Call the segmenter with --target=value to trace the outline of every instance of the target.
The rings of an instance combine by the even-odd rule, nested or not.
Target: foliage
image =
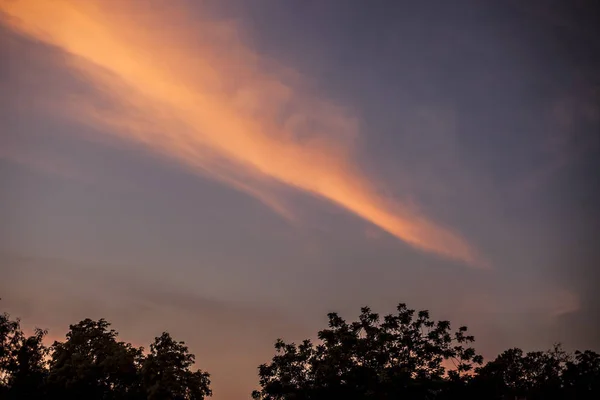
[[[209,374],[200,370],[194,371],[189,370],[194,363],[195,356],[189,353],[184,343],[174,341],[169,334],[165,332],[155,339],[154,343],[150,345],[151,352],[144,360],[141,373],[148,400],[179,399],[199,400],[211,395]]]
[[[104,318],[97,321],[86,319],[70,327],[64,342],[55,342],[49,349],[42,344],[47,331],[38,330],[28,338],[21,329],[19,320],[11,320],[9,314],[1,314],[0,319],[0,399],[43,399],[48,398],[106,400],[144,399],[161,400],[201,400],[211,395],[209,374],[200,370],[192,371],[195,356],[189,353],[184,343],[175,341],[166,331],[150,345],[150,354],[145,354],[143,349],[118,340],[118,334]]]
[[[483,360],[469,345],[475,338],[466,335],[467,327],[462,327],[452,333],[449,321],[433,321],[426,310],[416,314],[404,304],[397,306],[397,313],[388,315],[382,319],[367,307],[363,307],[358,321],[348,323],[336,313],[329,314],[329,327],[319,332],[318,337],[321,342],[315,346],[308,339],[299,345],[291,344],[278,340],[275,346],[277,353],[270,364],[260,365],[259,370],[261,390],[253,393],[255,399],[271,400],[282,399],[329,399],[334,398],[357,399],[390,399],[405,396],[414,399],[425,399],[440,393],[446,387],[472,369],[473,364],[480,364]],[[448,376],[442,363],[453,360],[457,368]]]
[[[96,321],[86,319],[75,325],[71,325],[65,342],[55,342],[52,348],[52,354],[49,371],[48,383],[54,397],[69,398],[104,399],[108,398],[119,399],[125,399],[134,397],[140,392],[139,375],[138,371],[143,357],[143,350],[117,340],[117,331],[109,329],[110,324],[103,319]]]
[[[519,349],[510,349],[500,354],[497,358],[478,370],[472,386],[478,388],[478,394],[487,398],[518,398],[525,397],[529,399],[550,399],[561,395],[563,384],[562,378],[566,364],[569,360],[569,356],[557,345],[553,350],[544,352],[530,352],[525,354]]]
[[[590,350],[583,351],[585,352],[576,351],[573,358],[567,362],[562,374],[563,387],[567,398],[591,400],[600,398],[600,355]]]
[[[427,311],[415,312],[400,303],[395,314],[387,315],[382,319],[368,308],[363,308],[357,322],[348,323],[335,313],[329,314],[329,327],[318,333],[319,344],[315,345],[307,339],[298,345],[278,340],[275,344],[276,353],[270,363],[259,366],[259,378],[260,390],[255,390],[252,395],[255,400],[375,399],[379,400],[396,399],[549,399],[567,400],[600,398],[600,356],[592,351],[576,352],[574,356],[565,353],[558,344],[550,351],[524,353],[519,349],[509,349],[484,366],[480,366],[483,360],[470,345],[475,339],[467,334],[467,327],[461,327],[452,333],[449,321],[432,321]],[[443,367],[450,362],[454,367],[448,370]]]
[[[270,363],[259,366],[259,389],[251,393],[254,400],[310,400],[333,399],[357,400],[418,399],[575,400],[600,399],[600,355],[590,350],[568,354],[558,345],[548,351],[524,352],[519,348],[508,349],[486,364],[472,346],[474,339],[463,326],[453,332],[449,321],[433,321],[426,310],[417,312],[400,303],[395,313],[381,317],[364,306],[357,321],[347,322],[334,312],[328,315],[328,327],[318,332],[318,343],[313,344],[309,339],[297,344],[276,340],[275,353]],[[49,398],[107,400],[201,400],[211,395],[209,373],[192,369],[196,357],[190,353],[184,342],[176,341],[166,331],[154,339],[147,352],[118,339],[118,334],[107,321],[86,319],[70,327],[64,340],[46,348],[44,341],[47,332],[38,328],[30,337],[22,331],[20,321],[0,313],[0,399],[45,399]]]
[[[3,313],[0,317],[0,398],[9,398],[25,397],[30,399],[41,398],[43,386],[47,373],[45,360],[48,350],[43,343],[43,339],[47,332],[37,328],[33,335],[28,337],[22,332],[19,319],[11,320],[9,314]]]

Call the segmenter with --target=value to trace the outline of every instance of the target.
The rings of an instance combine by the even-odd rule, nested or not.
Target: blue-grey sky
[[[312,336],[323,326],[325,313],[335,310],[352,319],[363,304],[385,313],[401,302],[471,328],[479,350],[488,358],[510,346],[541,350],[561,341],[569,348],[599,348],[597,280],[600,189],[600,53],[599,14],[592,1],[454,1],[172,1],[87,2],[18,0],[0,2],[0,253],[2,306],[30,326],[48,327],[52,338],[61,338],[69,324],[86,317],[109,319],[124,338],[142,346],[165,329],[189,343],[201,367],[212,373],[216,400],[246,397],[257,383],[256,367],[270,358],[274,339],[297,340]]]

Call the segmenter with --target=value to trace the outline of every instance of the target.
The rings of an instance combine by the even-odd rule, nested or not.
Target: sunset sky
[[[597,316],[600,312],[597,288],[600,253],[600,48],[599,13],[586,1],[466,1],[182,0],[0,0],[0,308],[22,318],[24,327],[47,327],[52,339],[61,339],[70,324],[85,318],[108,318],[124,339],[144,346],[165,329],[189,344],[201,368],[211,372],[215,400],[246,398],[258,382],[256,366],[272,357],[275,338],[296,341],[315,336],[331,310],[353,319],[363,304],[385,314],[404,301],[412,308],[432,310],[432,317],[470,326],[479,350],[489,359],[505,348],[544,349],[559,341],[569,348],[600,348]]]

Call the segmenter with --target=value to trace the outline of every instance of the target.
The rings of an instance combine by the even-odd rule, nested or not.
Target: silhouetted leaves
[[[400,303],[396,313],[381,318],[367,307],[363,308],[357,321],[349,323],[335,313],[328,314],[329,326],[318,333],[319,343],[315,345],[307,340],[298,345],[278,340],[275,344],[276,353],[271,362],[258,367],[260,389],[252,392],[255,400],[387,399],[528,399],[585,399],[600,398],[600,356],[590,351],[576,352],[573,358],[556,345],[551,351],[523,353],[521,349],[509,349],[481,368],[483,360],[470,345],[474,340],[463,326],[452,332],[449,321],[432,321],[427,311],[416,312]],[[454,365],[449,371],[443,365]]]
[[[198,400],[211,395],[209,374],[200,370],[194,372],[189,369],[194,363],[195,356],[189,353],[184,343],[174,341],[169,334],[165,332],[150,345],[150,353],[144,360],[141,373],[147,397],[150,400],[185,399]]]
[[[315,346],[309,341],[304,341],[301,345],[287,344],[280,340],[274,345],[277,353],[270,364],[260,365],[259,370],[261,390],[253,393],[255,399],[273,400],[278,399],[389,399],[407,396],[412,399],[429,398],[442,392],[449,383],[443,364],[444,360],[452,360],[457,367],[453,378],[459,381],[464,374],[472,369],[472,365],[481,363],[482,359],[469,344],[473,342],[473,337],[465,334],[467,330],[464,326],[452,333],[449,321],[432,321],[427,310],[416,313],[404,304],[397,306],[397,313],[388,315],[382,318],[367,307],[362,308],[358,321],[348,323],[336,313],[328,314],[329,326],[317,334],[321,343]]]
[[[71,326],[64,342],[55,342],[49,349],[42,344],[47,331],[38,330],[28,338],[21,330],[19,320],[11,320],[9,314],[0,314],[0,399],[42,399],[53,398],[64,399],[119,400],[201,400],[211,395],[209,375],[199,370],[191,371],[195,357],[189,353],[184,343],[175,341],[166,331],[151,344],[149,354],[144,354],[144,350],[118,340],[118,334],[104,318],[97,321],[87,319]]]
[[[19,320],[11,320],[9,315],[5,313],[0,315],[0,397],[9,399],[24,398],[33,399],[42,398],[45,380],[47,373],[45,360],[48,350],[43,344],[43,339],[46,334],[44,330],[36,329],[34,335],[27,337],[21,330]]]
[[[465,326],[453,331],[449,321],[432,321],[428,311],[417,312],[400,303],[395,313],[382,317],[367,307],[362,308],[358,320],[349,323],[336,313],[328,314],[328,327],[318,332],[318,344],[307,340],[297,344],[276,340],[275,347],[276,353],[270,363],[259,366],[259,389],[253,392],[252,397],[257,400],[310,400],[333,399],[356,400],[420,399],[575,400],[600,399],[600,355],[592,351],[565,353],[559,345],[548,351],[525,352],[517,348],[506,350],[495,359],[482,366],[483,360],[471,345],[475,341]],[[155,338],[148,352],[119,340],[117,333],[106,320],[85,320],[71,326],[63,342],[56,342],[49,348],[43,345],[46,331],[38,329],[29,337],[23,332],[18,319],[13,320],[5,313],[0,315],[0,399],[45,399],[49,398],[107,400],[201,400],[211,395],[209,373],[192,369],[195,359],[183,342],[176,341],[166,332]]]
[[[574,357],[566,363],[562,376],[563,385],[567,398],[587,400],[596,399],[600,398],[600,355],[592,351],[587,350],[583,352],[576,351]]]
[[[472,382],[472,393],[476,394],[476,398],[499,399],[525,398],[529,400],[542,399],[588,399],[600,397],[600,356],[590,351],[582,352],[576,352],[574,356],[568,354],[558,345],[551,350],[543,352],[533,352],[525,353],[519,349],[510,349],[500,354],[497,358],[478,370]]]
[[[108,398],[117,399],[123,399],[134,398],[139,395],[140,385],[138,371],[143,358],[142,349],[132,347],[131,344],[117,341],[117,332],[109,328],[110,324],[103,319],[96,321],[87,319],[75,325],[71,325],[65,342],[55,342],[52,349],[48,382],[53,395],[68,398],[104,399]]]

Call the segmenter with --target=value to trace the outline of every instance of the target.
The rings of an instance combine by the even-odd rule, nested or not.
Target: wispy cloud
[[[70,62],[113,101],[111,105],[101,107],[91,99],[73,98],[55,102],[56,111],[119,136],[123,139],[143,144],[154,151],[177,160],[198,172],[209,175],[256,197],[280,213],[291,217],[288,210],[267,190],[270,185],[282,183],[330,201],[361,217],[416,248],[478,267],[488,266],[481,256],[459,235],[427,218],[414,208],[382,197],[368,179],[356,167],[353,161],[359,131],[357,120],[340,107],[317,96],[297,74],[274,64],[246,47],[238,37],[235,25],[213,21],[204,14],[201,21],[191,21],[179,3],[152,8],[153,2],[52,1],[21,0],[0,2],[0,8],[9,18],[11,28],[58,47],[72,55]]]

